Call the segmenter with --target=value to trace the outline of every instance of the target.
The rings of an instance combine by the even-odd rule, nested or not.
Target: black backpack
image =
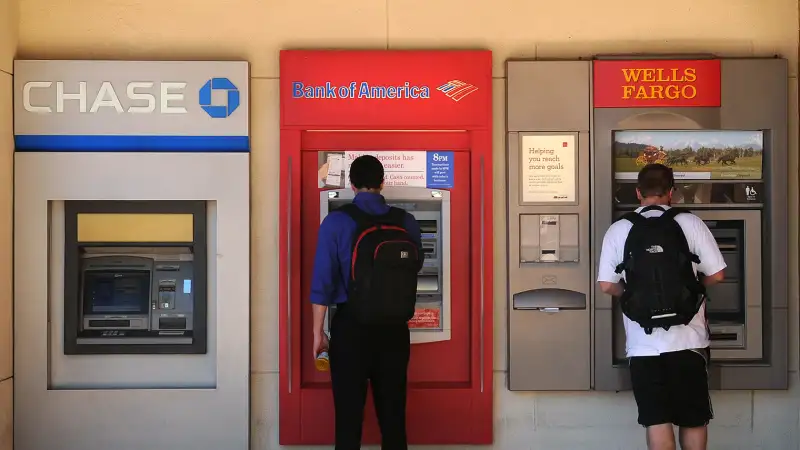
[[[348,288],[347,307],[359,323],[378,325],[403,324],[411,320],[415,312],[418,273],[422,266],[420,251],[404,227],[405,211],[401,209],[392,207],[387,214],[378,216],[369,215],[352,203],[338,209],[351,217],[356,223],[352,254],[351,273]]]
[[[641,214],[656,209],[664,211],[660,206],[653,205],[645,208],[639,213],[633,212],[625,214],[622,219],[630,221],[633,225],[625,242],[623,262],[615,269],[618,274],[625,270],[625,289],[620,299],[622,311],[627,317],[641,325],[647,334],[651,334],[654,328],[663,328],[667,330],[674,325],[687,325],[698,312],[703,302],[707,299],[705,287],[699,280],[693,269],[692,263],[700,264],[699,258],[691,252],[682,229],[675,219],[677,215],[689,211],[676,208],[670,208],[657,217],[646,218]]]

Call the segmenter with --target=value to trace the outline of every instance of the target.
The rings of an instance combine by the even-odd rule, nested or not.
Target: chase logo
[[[240,106],[240,93],[237,87],[227,78],[212,78],[203,85],[199,92],[199,102],[202,109],[212,118],[228,118]],[[225,91],[227,94],[225,105],[214,105],[212,102],[212,91]]]
[[[436,88],[454,101],[458,102],[470,94],[478,90],[478,87],[460,80],[452,80]]]

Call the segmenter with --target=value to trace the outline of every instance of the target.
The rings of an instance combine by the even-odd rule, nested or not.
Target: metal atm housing
[[[590,67],[587,61],[507,61],[507,155],[506,168],[508,271],[508,386],[510,390],[589,390],[591,386],[591,333],[590,298],[592,291],[591,273],[589,169],[590,128],[589,85]],[[571,159],[575,171],[563,174],[566,184],[573,175],[572,198],[540,198],[527,202],[522,192],[527,189],[522,166],[527,163],[528,147],[561,138],[574,152],[559,157]]]
[[[637,207],[633,169],[629,179],[615,178],[617,157],[613,150],[615,135],[625,132],[742,132],[763,133],[761,179],[716,178],[712,179],[680,178],[681,168],[698,164],[708,167],[736,167],[732,154],[741,159],[743,150],[727,150],[703,156],[696,149],[692,158],[665,158],[677,174],[673,204],[688,209],[706,222],[715,238],[727,264],[724,281],[710,288],[707,315],[711,336],[710,384],[712,389],[786,389],[788,385],[788,266],[787,179],[788,151],[787,60],[774,58],[718,59],[720,67],[721,102],[719,107],[632,108],[593,107],[592,236],[595,268],[599,259],[603,237],[610,224],[624,213]],[[622,317],[617,301],[602,293],[598,285],[594,293],[594,382],[596,390],[621,390],[630,388],[625,351]],[[603,89],[595,83],[593,90]]]
[[[411,339],[412,344],[447,341],[451,339],[450,264],[450,193],[446,190],[409,187],[386,187],[382,193],[389,205],[399,207],[412,214],[420,225],[423,250],[425,259],[423,267],[419,273],[417,293],[417,308],[438,309],[441,319],[440,328],[412,328]],[[343,205],[352,202],[355,195],[351,188],[320,191],[320,222],[331,212]],[[330,307],[325,322],[325,332],[329,331],[330,320],[335,312],[335,307]]]
[[[763,133],[763,161],[760,178],[677,181],[674,199],[705,221],[715,238],[726,261],[725,280],[710,289],[707,315],[712,336],[710,379],[712,389],[786,389],[788,381],[788,226],[787,219],[788,113],[787,60],[774,58],[721,59],[706,64],[719,64],[721,107],[597,107],[598,91],[618,100],[623,93],[619,81],[626,78],[617,73],[604,77],[605,87],[597,81],[597,66],[604,61],[622,61],[619,67],[646,67],[648,58],[609,57],[590,61],[507,61],[507,119],[508,313],[508,385],[510,390],[623,390],[631,388],[625,353],[623,318],[616,301],[602,293],[595,279],[604,235],[614,220],[637,206],[634,178],[615,180],[614,134],[621,131],[667,130],[750,131]],[[524,202],[523,159],[526,142],[542,142],[552,135],[575,141],[574,202],[555,197],[539,202]],[[716,155],[713,164],[734,167],[729,156]],[[672,161],[678,173],[685,163],[679,159]],[[551,189],[554,178],[542,185]],[[681,60],[690,67],[694,60]],[[707,86],[714,86],[717,80],[709,80]],[[648,59],[666,61],[664,57]]]

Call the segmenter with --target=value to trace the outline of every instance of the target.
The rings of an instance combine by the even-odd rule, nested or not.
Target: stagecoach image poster
[[[673,168],[675,180],[708,180],[712,179],[755,180],[762,178],[763,145],[763,131],[723,130],[627,130],[615,132],[613,146],[615,178],[619,180],[635,180],[639,170],[647,164],[660,163]]]

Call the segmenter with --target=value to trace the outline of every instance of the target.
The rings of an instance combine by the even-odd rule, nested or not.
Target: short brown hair
[[[648,164],[639,172],[637,182],[637,187],[642,197],[658,197],[667,195],[671,191],[674,186],[674,178],[672,169],[662,164]]]

